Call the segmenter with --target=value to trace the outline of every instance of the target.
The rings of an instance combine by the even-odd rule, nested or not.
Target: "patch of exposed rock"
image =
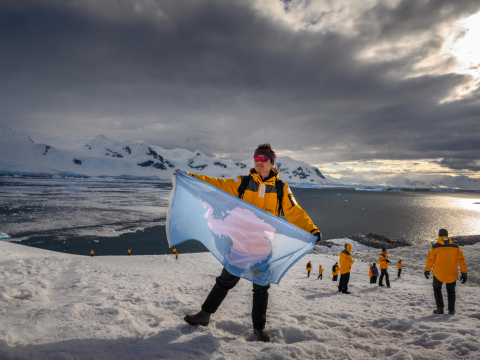
[[[398,248],[396,247],[412,246],[406,240],[402,239],[397,239],[393,238],[391,239],[384,236],[379,235],[372,233],[362,234],[352,235],[348,237],[350,239],[367,246],[375,248],[380,248],[380,249],[384,247],[388,249]]]
[[[474,235],[470,236],[459,236],[451,237],[453,243],[455,243],[459,245],[459,246],[472,245],[480,242],[480,235]]]

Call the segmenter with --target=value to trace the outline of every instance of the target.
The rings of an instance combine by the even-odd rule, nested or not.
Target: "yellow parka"
[[[311,263],[309,263],[311,262],[307,263],[306,267],[307,271],[311,271],[312,267]]]
[[[382,251],[379,257],[379,265],[380,269],[388,269],[388,264],[387,259],[388,261],[388,255]]]
[[[373,277],[374,276],[373,273],[373,264],[371,264],[369,270],[369,277]]]
[[[333,265],[336,267],[334,267],[334,271],[332,271],[332,275],[338,275],[338,273],[340,269],[341,268],[337,265]]]
[[[90,254],[93,255],[94,253],[93,249],[92,251],[91,249]]]
[[[396,263],[398,264],[397,265],[398,269],[402,269],[403,267],[402,263],[400,261]]]
[[[424,270],[429,272],[434,265],[433,274],[440,282],[451,283],[457,280],[458,274],[458,267],[459,265],[462,273],[467,273],[467,268],[464,256],[458,245],[453,243],[451,238],[442,236],[444,237],[439,237],[437,243],[433,244],[427,258],[427,262]]]
[[[322,274],[323,274],[323,269],[320,265],[319,270],[319,275]]]
[[[245,191],[243,196],[243,200],[275,216],[279,216],[279,209],[275,184],[276,179],[278,179],[278,171],[272,168],[270,175],[267,179],[263,180],[253,167],[249,173],[251,177],[250,182]],[[294,225],[310,233],[315,235],[320,232],[307,214],[297,203],[288,184],[284,183],[282,206],[283,211],[287,220]],[[237,176],[232,179],[228,179],[214,178],[203,175],[198,175],[190,172],[189,174],[214,186],[236,197],[239,195],[238,190],[242,180],[243,176]]]
[[[351,244],[346,244],[346,249],[340,253],[340,257],[339,261],[340,267],[340,273],[342,274],[349,273],[351,269],[351,265],[355,262],[354,261],[350,252],[352,248]]]

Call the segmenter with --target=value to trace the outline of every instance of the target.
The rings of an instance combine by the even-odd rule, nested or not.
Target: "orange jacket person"
[[[131,252],[131,249],[128,249],[127,252],[128,252],[128,256],[130,256]]]
[[[450,315],[455,315],[455,292],[456,282],[458,275],[458,265],[461,270],[461,275],[460,279],[463,284],[467,281],[467,266],[462,252],[457,244],[454,244],[448,236],[448,231],[440,228],[437,243],[433,244],[427,258],[425,269],[425,277],[429,279],[431,267],[434,266],[433,273],[433,285],[434,293],[437,309],[432,312],[435,314],[444,314],[444,305],[442,293],[442,286],[445,281],[446,284],[448,303],[448,310]]]
[[[276,160],[276,155],[270,144],[261,144],[256,148],[252,157],[254,168],[251,168],[248,175],[228,179],[212,177],[190,173],[189,174],[253,205],[275,216],[279,216],[281,208],[287,221],[316,236],[318,242],[322,239],[321,234],[308,215],[298,204],[289,185],[280,181],[278,172],[273,166]],[[231,289],[236,286],[240,278],[231,274],[224,268],[221,273],[207,298],[201,307],[202,309],[199,313],[185,316],[184,320],[189,324],[207,326],[210,320],[210,316],[215,313]],[[253,283],[253,295],[252,318],[254,333],[260,341],[269,342],[271,337],[265,329],[270,285],[261,286]]]
[[[309,261],[306,266],[306,269],[308,272],[307,276],[308,278],[310,274],[310,270],[311,271],[313,267],[310,261]]]
[[[338,277],[338,273],[340,269],[338,265],[338,261],[336,264],[335,262],[335,266],[334,264],[332,268],[332,273],[333,277],[332,281],[337,281]]]
[[[379,257],[379,261],[381,273],[379,280],[379,286],[382,287],[386,285],[383,285],[383,278],[385,277],[387,287],[390,288],[389,275],[387,269],[388,271],[388,263],[390,263],[390,260],[388,260],[387,250],[384,246],[381,253]]]
[[[350,274],[351,267],[354,261],[350,252],[352,248],[352,245],[347,243],[345,246],[345,250],[340,253],[340,257],[339,261],[340,265],[340,280],[338,288],[338,291],[347,294],[351,294],[348,290],[348,285]]]
[[[401,273],[403,266],[401,260],[402,259],[400,259],[397,264],[398,272],[398,277],[401,277]]]
[[[93,248],[90,252],[91,257],[93,257],[94,256],[94,252]]]
[[[319,275],[317,279],[322,279],[323,281],[323,274],[322,276],[323,272],[323,269],[321,265],[319,267]]]
[[[178,261],[178,254],[179,256],[178,252],[175,252],[176,261],[177,259]]]

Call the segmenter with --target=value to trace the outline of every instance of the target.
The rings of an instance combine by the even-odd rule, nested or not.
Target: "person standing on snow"
[[[308,278],[310,274],[310,270],[311,271],[313,267],[310,261],[309,261],[306,266],[306,269],[308,273],[307,272],[307,276]]]
[[[332,271],[333,278],[332,281],[337,281],[338,277],[338,273],[340,269],[339,265],[338,267],[338,262],[336,262],[334,266],[333,264]]]
[[[370,283],[372,283],[376,284],[378,274],[378,270],[375,263],[373,263],[371,268],[372,274],[372,275]]]
[[[448,303],[448,311],[450,315],[455,315],[455,301],[456,295],[455,290],[458,273],[458,266],[460,266],[461,272],[460,280],[463,285],[467,280],[467,268],[464,256],[458,245],[453,243],[449,237],[447,229],[440,229],[437,243],[433,244],[428,255],[424,273],[426,278],[429,279],[431,267],[434,266],[433,273],[433,287],[435,300],[437,309],[432,312],[435,314],[444,314],[444,303],[442,293],[442,286],[445,281],[446,284]]]
[[[397,264],[398,272],[398,277],[401,277],[401,273],[403,266],[401,260],[402,259],[400,259]]]
[[[322,279],[323,281],[323,269],[321,264],[319,267],[319,275],[317,279]]]
[[[93,248],[90,252],[91,257],[93,257],[94,256],[94,252]]]
[[[379,257],[379,261],[381,273],[379,280],[379,286],[382,287],[386,285],[383,285],[383,279],[385,276],[386,284],[387,288],[390,288],[389,275],[387,269],[388,271],[388,263],[390,263],[390,260],[388,260],[387,250],[384,246],[381,253]]]
[[[345,246],[345,250],[340,253],[340,257],[339,261],[340,265],[340,280],[338,288],[338,291],[347,294],[351,294],[348,290],[348,282],[349,282],[351,266],[354,262],[354,261],[350,252],[352,248],[352,245],[347,243]]]
[[[276,160],[276,155],[269,143],[258,146],[254,153],[254,168],[250,169],[249,176],[238,176],[234,179],[214,178],[202,175],[189,174],[247,202],[264,210],[275,216],[279,216],[281,209],[287,220],[291,223],[316,236],[320,242],[322,238],[321,233],[311,220],[307,214],[297,203],[289,186],[278,179],[278,173],[273,167]],[[216,282],[202,306],[202,310],[194,315],[186,315],[184,319],[188,324],[207,326],[210,320],[211,314],[215,313],[229,292],[238,282],[240,278],[231,274],[224,268],[220,276],[216,278]],[[268,291],[270,285],[263,286],[253,283],[253,296],[252,317],[254,332],[260,341],[269,342],[271,337],[265,329],[268,300]]]

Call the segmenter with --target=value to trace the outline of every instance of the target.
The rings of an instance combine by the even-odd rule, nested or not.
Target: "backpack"
[[[277,195],[277,200],[279,211],[279,216],[284,214],[282,206],[283,193],[284,183],[282,180],[277,179],[275,180],[275,184]],[[242,179],[241,183],[238,189],[239,194],[238,197],[243,200],[243,197],[244,193],[247,188],[251,178],[250,174],[247,176],[243,176]]]

